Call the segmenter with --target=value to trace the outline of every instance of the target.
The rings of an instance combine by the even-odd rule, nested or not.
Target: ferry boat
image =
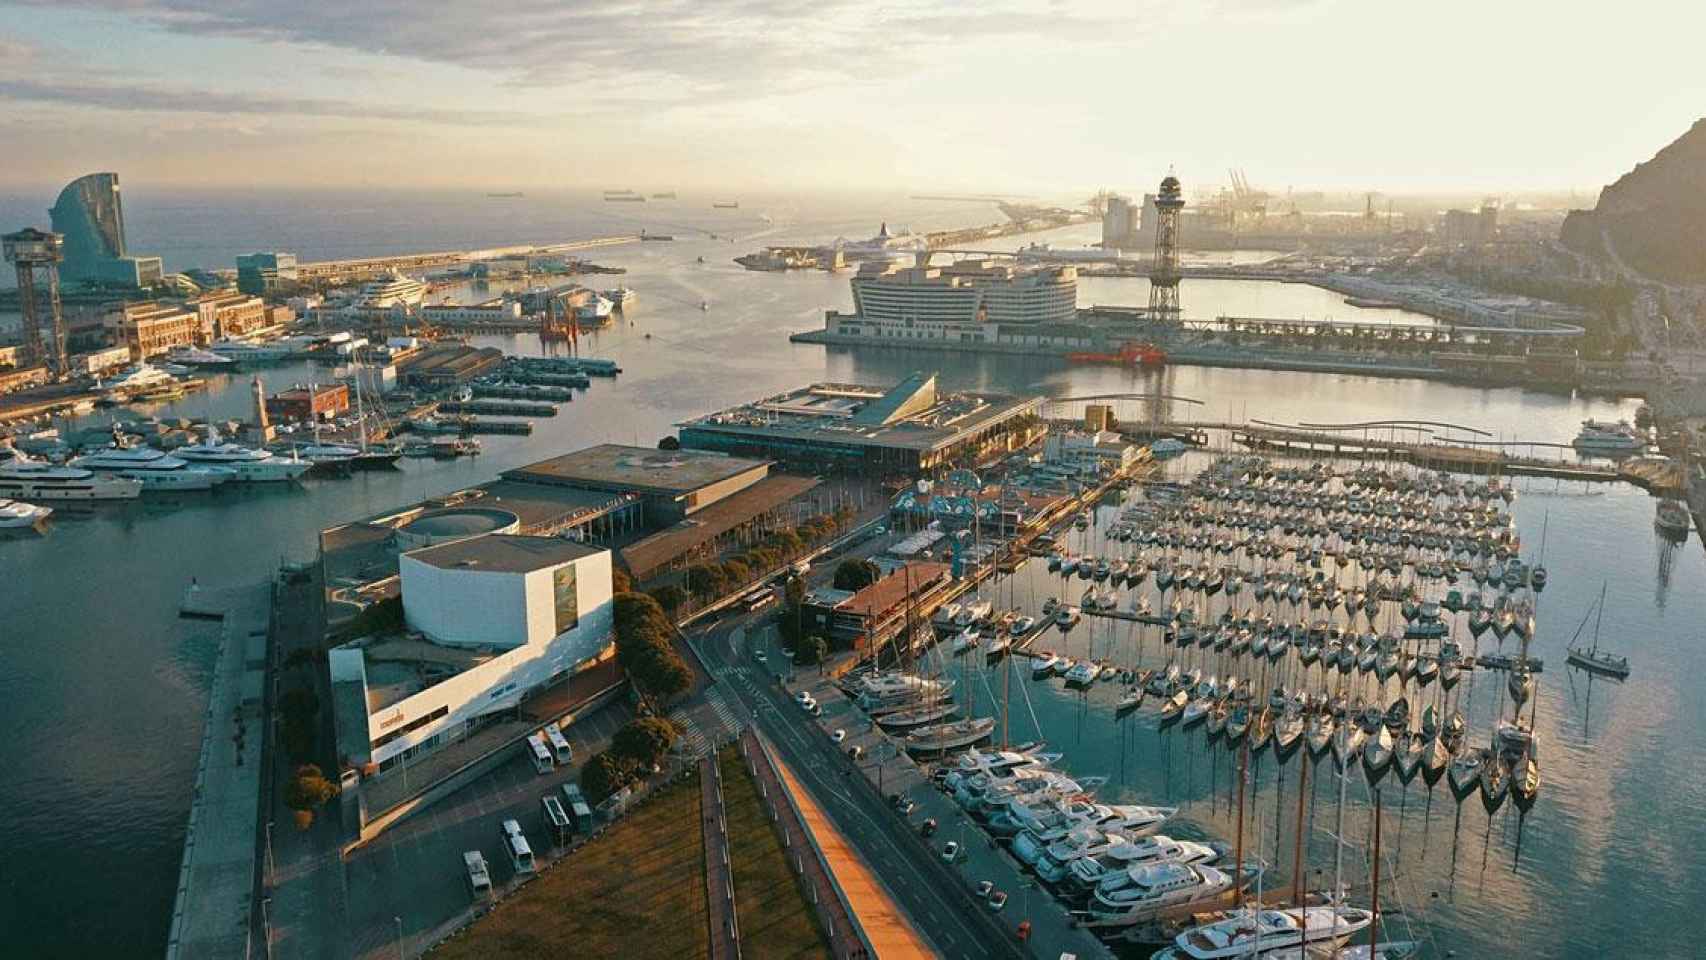
[[[139,497],[143,484],[137,480],[96,474],[90,470],[56,465],[31,459],[10,448],[0,446],[0,495],[13,499],[71,501],[130,500]]]
[[[0,530],[14,530],[38,528],[54,512],[51,508],[8,499],[0,498]]]
[[[1238,913],[1228,918],[1193,928],[1178,935],[1173,946],[1155,955],[1155,960],[1214,960],[1259,955],[1269,955],[1269,951],[1326,943],[1342,942],[1368,926],[1372,919],[1370,910],[1339,906],[1317,906],[1291,909],[1264,909]]]
[[[1591,420],[1583,421],[1582,427],[1572,444],[1578,451],[1605,454],[1632,454],[1645,450],[1646,442],[1628,422],[1622,421],[1613,423]]]

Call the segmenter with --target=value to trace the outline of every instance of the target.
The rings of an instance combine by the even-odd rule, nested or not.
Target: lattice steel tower
[[[1149,316],[1153,319],[1177,321],[1180,316],[1179,292],[1180,272],[1178,244],[1179,216],[1184,204],[1179,180],[1171,173],[1162,180],[1154,204],[1157,216],[1154,257],[1150,278]]]
[[[63,237],[59,234],[27,228],[0,238],[4,259],[15,264],[21,306],[23,343],[22,366],[47,365],[56,378],[67,374],[66,339],[59,294],[58,264],[63,261]],[[38,294],[36,279],[39,270],[47,288]],[[41,316],[43,293],[50,313],[46,318]],[[44,318],[48,322],[44,332]]]

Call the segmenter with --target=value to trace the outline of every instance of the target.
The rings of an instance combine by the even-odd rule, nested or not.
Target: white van
[[[544,726],[543,733],[546,741],[552,750],[557,764],[566,766],[572,762],[573,758],[572,747],[564,736],[558,724],[554,722]]]
[[[537,773],[541,775],[550,773],[554,768],[553,754],[540,734],[533,734],[527,738],[529,754]]]
[[[517,821],[512,818],[502,822],[501,830],[507,853],[517,874],[533,873],[536,869],[533,853]]]
[[[464,852],[464,861],[470,887],[473,894],[477,896],[490,893],[492,889],[489,870],[481,852],[476,850]]]
[[[567,834],[571,829],[571,822],[561,803],[555,795],[547,795],[542,798],[542,805],[546,822],[559,842],[564,842]]]

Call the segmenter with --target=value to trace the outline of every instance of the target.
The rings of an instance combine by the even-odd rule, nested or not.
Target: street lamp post
[[[400,916],[394,916],[394,921],[396,925],[397,935],[397,943],[399,960],[407,960],[404,943],[403,934],[403,926]]]
[[[266,859],[266,884],[269,890],[274,883],[275,867],[272,842],[272,833],[275,821],[269,819],[265,825]]]

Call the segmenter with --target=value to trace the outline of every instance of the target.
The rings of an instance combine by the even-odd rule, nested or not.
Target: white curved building
[[[897,267],[889,264],[867,263],[851,280],[855,312],[850,315],[831,313],[826,318],[830,333],[880,338],[994,343],[1001,325],[1028,327],[1073,323],[1076,319],[1076,269],[1071,266],[1035,266],[991,259],[965,260],[946,267]]]

